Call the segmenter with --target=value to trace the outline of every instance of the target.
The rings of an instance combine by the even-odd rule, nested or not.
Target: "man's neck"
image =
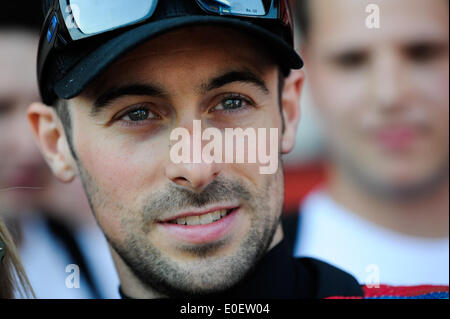
[[[120,279],[120,292],[128,298],[137,299],[150,299],[165,298],[165,296],[160,294],[152,289],[148,289],[145,285],[141,283],[128,266],[112,247],[109,243],[109,248],[117,271]]]
[[[367,220],[385,228],[408,235],[429,238],[443,238],[449,236],[449,185],[448,180],[433,191],[423,195],[409,198],[409,200],[398,200],[381,198],[360,185],[355,183],[343,173],[336,169],[329,169],[329,179],[326,190],[335,201],[353,213]]]

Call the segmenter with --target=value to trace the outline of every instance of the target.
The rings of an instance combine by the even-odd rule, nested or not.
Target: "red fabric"
[[[346,297],[342,296],[335,296],[331,297],[324,298],[326,299],[353,299],[351,300],[363,299],[363,297],[352,297],[344,296]]]
[[[398,286],[380,285],[380,288],[370,288],[366,286],[363,287],[364,292],[366,297],[392,296],[402,296],[404,297],[422,295],[431,293],[435,292],[446,291],[450,290],[448,286],[421,285],[417,286]]]
[[[310,164],[307,164],[295,167],[285,167],[285,187],[284,210],[284,214],[292,214],[298,212],[299,205],[306,195],[325,181],[325,167],[320,163],[314,163]]]
[[[327,299],[358,299],[382,297],[413,297],[417,296],[424,295],[436,292],[449,292],[449,286],[426,285],[408,286],[398,286],[380,285],[379,288],[363,286],[364,297],[335,296],[326,298]]]

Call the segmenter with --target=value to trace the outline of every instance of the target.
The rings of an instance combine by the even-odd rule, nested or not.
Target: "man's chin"
[[[226,247],[230,247],[226,239],[211,243],[199,245],[187,245],[179,248],[178,256],[174,258],[153,247],[138,248],[129,244],[127,249],[115,249],[118,254],[138,280],[149,290],[161,295],[173,298],[180,297],[198,297],[219,294],[232,287],[239,282],[248,274],[264,253],[266,246],[255,247],[249,244],[249,238],[236,249],[232,252]],[[264,242],[260,237],[257,242]],[[255,242],[253,236],[250,241]]]
[[[205,269],[205,264],[199,267],[195,270],[179,270],[179,274],[182,274],[182,279],[178,280],[181,276],[166,277],[162,278],[160,273],[158,277],[150,279],[150,277],[142,278],[148,288],[162,295],[173,298],[178,298],[210,296],[220,294],[231,288],[243,279],[250,270],[251,266],[247,268],[231,269],[227,266],[219,267],[215,266]],[[172,271],[171,275],[175,275]]]
[[[186,258],[200,258],[205,260],[210,259],[220,258],[222,251],[226,250],[230,245],[230,241],[228,238],[224,238],[218,241],[200,244],[195,245],[189,244],[183,244],[178,247],[177,254],[179,256],[186,256]]]

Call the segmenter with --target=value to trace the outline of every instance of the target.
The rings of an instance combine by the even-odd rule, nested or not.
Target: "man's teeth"
[[[181,225],[191,225],[191,226],[208,224],[216,221],[226,216],[228,212],[227,210],[220,210],[199,216],[191,216],[179,218],[172,222]]]

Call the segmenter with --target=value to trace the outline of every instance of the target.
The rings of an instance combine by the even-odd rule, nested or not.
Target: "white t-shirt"
[[[294,252],[295,256],[313,257],[325,261],[350,273],[362,284],[415,285],[424,284],[449,285],[449,238],[435,239],[428,239],[410,236],[395,232],[374,224],[350,212],[336,203],[322,189],[309,194],[301,207],[297,237]]]
[[[92,298],[89,287],[80,269],[79,286],[76,275],[76,269],[67,266],[71,265],[68,253],[64,246],[49,230],[47,225],[43,219],[37,216],[28,218],[22,223],[23,241],[19,251],[26,273],[36,294],[37,298],[52,299],[85,299]],[[93,225],[88,227],[79,229],[75,234],[76,240],[93,275],[96,285],[103,297],[115,299],[120,298],[118,291],[119,280],[105,237],[98,227]]]

